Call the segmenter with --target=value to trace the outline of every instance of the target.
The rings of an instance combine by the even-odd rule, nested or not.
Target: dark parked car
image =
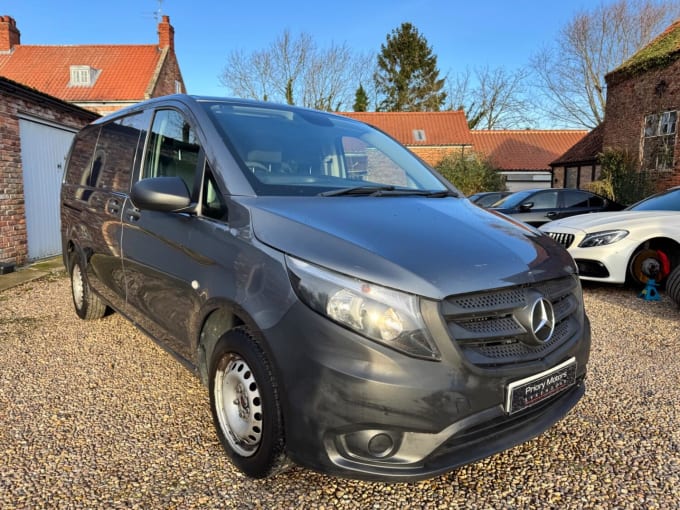
[[[74,138],[62,188],[61,218],[64,262],[69,268],[75,312],[83,319],[100,319],[109,307],[124,315],[196,373],[207,386],[216,433],[233,463],[250,477],[265,477],[293,462],[329,473],[355,478],[413,480],[429,477],[493,454],[534,437],[563,417],[583,396],[591,336],[575,265],[568,252],[547,236],[476,206],[396,141],[368,125],[338,115],[270,103],[176,95],[147,101],[93,122]]]
[[[591,192],[577,189],[561,188],[550,188],[548,189],[533,189],[518,191],[507,196],[494,204],[490,209],[509,215],[518,220],[537,227],[553,220],[586,213],[623,210],[625,206],[609,199]]]
[[[494,191],[492,192],[480,192],[473,194],[468,197],[472,202],[482,207],[487,207],[491,206],[498,201],[503,198],[513,193],[509,191]]]

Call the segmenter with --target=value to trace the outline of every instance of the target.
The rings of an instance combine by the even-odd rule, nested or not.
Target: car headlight
[[[429,359],[439,359],[440,354],[424,323],[420,313],[418,297],[354,278],[287,256],[286,260],[293,286],[299,298],[312,309],[343,326],[352,330],[368,338],[413,356]]]
[[[609,231],[605,231],[587,234],[578,246],[582,248],[602,246],[614,243],[626,237],[630,233],[626,230],[611,230]]]

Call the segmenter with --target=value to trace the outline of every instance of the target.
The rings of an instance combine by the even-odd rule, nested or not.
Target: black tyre
[[[100,319],[105,315],[107,308],[100,298],[96,294],[92,292],[87,281],[80,259],[76,254],[71,258],[70,270],[71,287],[74,306],[77,314],[81,319],[88,320]]]
[[[216,346],[211,359],[209,377],[210,401],[214,424],[221,443],[234,464],[245,474],[254,478],[263,478],[281,471],[286,465],[282,419],[277,384],[270,364],[264,352],[252,334],[246,328],[236,328],[223,335]]]
[[[680,265],[671,272],[666,282],[666,292],[669,297],[680,307]]]

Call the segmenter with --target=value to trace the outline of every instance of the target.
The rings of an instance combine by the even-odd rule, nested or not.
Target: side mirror
[[[186,185],[182,179],[178,177],[156,177],[141,180],[136,182],[132,187],[130,198],[135,206],[140,209],[167,212],[178,212],[182,211],[186,212],[191,205],[191,197]]]
[[[532,202],[526,202],[524,203],[523,203],[519,206],[519,210],[522,212],[530,211],[534,206],[534,203]]]

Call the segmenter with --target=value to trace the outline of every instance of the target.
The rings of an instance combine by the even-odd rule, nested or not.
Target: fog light
[[[382,458],[387,456],[391,454],[394,447],[394,443],[390,435],[383,433],[379,433],[371,438],[368,443],[368,450],[371,455],[375,457]]]

